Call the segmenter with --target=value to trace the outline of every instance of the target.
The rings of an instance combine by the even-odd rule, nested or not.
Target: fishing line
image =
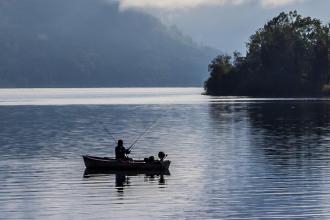
[[[146,134],[158,121],[161,117],[159,117],[154,121],[152,122],[151,126],[150,126],[140,135],[138,137],[130,146],[128,149],[129,150]],[[117,143],[117,141],[113,134],[109,131],[103,122],[99,121],[100,124],[102,124],[104,130],[114,141],[116,145]],[[167,109],[166,113],[168,111]]]
[[[151,126],[146,129],[132,144],[128,149],[129,150],[144,136],[158,121],[161,117],[158,117],[151,125]],[[168,109],[167,111],[164,113],[167,113]]]
[[[114,138],[114,134],[113,136],[112,134],[107,128],[104,124],[103,122],[100,122],[103,126],[104,129],[107,134],[111,136],[115,143],[116,145],[117,143],[117,141],[115,137]]]

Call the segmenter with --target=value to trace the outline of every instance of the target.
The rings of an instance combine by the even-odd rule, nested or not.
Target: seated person
[[[118,143],[115,149],[116,159],[119,160],[129,160],[129,156],[128,158],[127,154],[130,154],[130,150],[129,149],[125,149],[125,147],[123,145],[123,140],[118,140]]]

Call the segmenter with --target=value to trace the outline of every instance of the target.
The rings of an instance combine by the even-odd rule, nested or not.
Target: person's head
[[[123,146],[123,140],[119,139],[121,140],[118,140],[118,146]]]

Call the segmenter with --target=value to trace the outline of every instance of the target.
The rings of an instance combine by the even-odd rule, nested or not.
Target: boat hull
[[[145,170],[154,171],[168,170],[171,162],[168,160],[161,162],[160,161],[146,162],[142,160],[122,161],[111,158],[105,157],[98,157],[86,155],[83,155],[83,158],[86,168],[96,170],[94,169],[103,170],[132,170],[141,171]]]

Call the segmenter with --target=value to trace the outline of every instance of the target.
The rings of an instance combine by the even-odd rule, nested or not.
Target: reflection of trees
[[[289,163],[290,160],[295,159],[294,163],[301,164],[305,163],[304,159],[321,159],[330,154],[329,153],[326,141],[326,139],[330,132],[329,128],[330,122],[330,104],[326,102],[316,101],[310,101],[306,102],[298,101],[294,102],[290,101],[273,102],[256,104],[251,105],[248,109],[249,117],[252,128],[252,137],[251,139],[254,146],[262,148],[266,154],[268,156],[282,163]]]
[[[268,159],[274,160],[274,162],[283,164],[294,163],[302,165],[310,160],[317,160],[330,156],[327,140],[330,138],[330,103],[326,101],[280,101],[253,102],[245,103],[241,102],[210,104],[211,127],[217,131],[217,135],[222,135],[224,142],[227,134],[237,133],[247,135],[250,141],[249,148],[252,149],[255,156],[262,151]]]
[[[248,107],[248,103],[238,103],[232,102],[234,103],[211,103],[209,106],[209,111],[211,118],[211,126],[215,128],[216,127],[222,127],[225,129],[229,129],[228,125],[229,126],[233,126],[242,122],[246,119],[246,111]]]
[[[212,134],[221,144],[221,166],[216,166],[215,153],[216,147],[210,156],[212,163],[207,170],[206,180],[221,182],[221,186],[214,184],[209,184],[207,193],[218,195],[224,200],[214,200],[211,195],[205,198],[202,204],[207,204],[207,208],[212,207],[209,212],[224,213],[228,210],[232,210],[236,218],[257,218],[261,216],[266,219],[274,217],[274,213],[285,218],[289,218],[296,214],[300,216],[313,212],[317,213],[324,208],[324,196],[327,192],[327,185],[329,181],[328,159],[330,155],[328,148],[328,141],[330,137],[330,103],[318,101],[271,101],[261,102],[253,101],[247,103],[239,102],[233,103],[209,104],[210,126]],[[309,206],[312,199],[315,207]],[[219,207],[224,211],[220,212]]]
[[[256,127],[264,129],[267,132],[271,132],[275,135],[286,136],[287,134],[291,134],[298,137],[307,133],[316,134],[320,135],[328,132],[323,129],[328,127],[330,120],[329,115],[330,105],[329,103],[319,102],[272,102],[268,103],[256,104],[253,108],[249,108],[249,113],[252,124]]]

